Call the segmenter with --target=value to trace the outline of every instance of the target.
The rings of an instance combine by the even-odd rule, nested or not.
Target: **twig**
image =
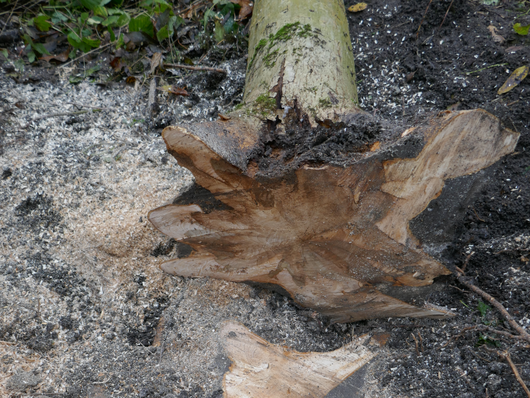
[[[432,0],[430,0],[428,5],[418,27],[417,33],[416,35],[416,39],[418,39],[421,27],[422,24],[424,20],[430,6],[432,2]]]
[[[117,43],[117,39],[116,41],[111,42],[104,45],[100,47],[94,49],[86,53],[85,53],[78,57],[58,67],[60,68],[64,68],[70,64],[81,59],[90,54],[97,51],[102,50],[105,48],[114,44]]]
[[[478,220],[483,221],[481,222],[486,222],[485,220],[480,217],[474,207],[472,208]]]
[[[40,116],[35,117],[30,121],[35,121],[43,119],[45,119],[53,117],[67,116],[76,115],[82,114],[90,112],[90,110],[81,110],[83,111],[68,112],[49,114],[42,115]]]
[[[148,108],[151,113],[156,113],[157,107],[157,99],[156,95],[157,81],[156,77],[153,77],[150,83],[149,93],[148,100]]]
[[[464,272],[460,268],[456,267],[456,276],[458,281],[462,284],[481,296],[492,304],[502,315],[507,321],[513,329],[514,329],[520,334],[522,338],[530,343],[530,334],[527,333],[524,328],[522,328],[508,312],[503,305],[490,295],[474,285],[465,280],[464,276]]]
[[[418,341],[413,333],[411,333],[412,338],[414,339],[415,343],[416,352],[418,356],[420,355]]]
[[[522,379],[517,369],[517,368],[511,359],[510,354],[507,350],[503,353],[497,353],[508,362],[517,380],[524,390],[529,398],[530,398],[530,391],[523,380]]]
[[[464,263],[460,269],[461,269],[462,273],[464,273],[467,266],[471,257],[475,252],[471,252],[466,258],[465,262]]]
[[[193,66],[178,64],[168,64],[164,63],[164,67],[176,68],[192,70],[197,71],[212,71],[222,73],[227,73],[227,71],[223,69],[214,68],[210,67],[201,67]]]
[[[451,337],[442,347],[446,347],[451,341],[460,338],[465,332],[477,330],[478,331],[488,331],[505,337],[514,339],[519,340],[524,340],[524,337],[519,335],[514,335],[510,333],[504,331],[498,330],[492,327],[484,325],[474,325],[476,326],[465,327],[460,333],[456,335]]]
[[[440,25],[438,29],[438,31],[440,30],[443,24],[444,23],[450,9],[451,8],[454,1],[455,0],[452,0],[445,14],[441,24]]]
[[[475,73],[480,72],[487,69],[495,67],[509,65],[506,63],[499,63],[501,64],[496,64],[492,65],[482,68],[473,71],[467,72],[466,71],[466,75],[469,75]]]
[[[18,0],[16,0],[14,5],[10,12],[10,13],[5,23],[0,32],[0,35],[4,32],[5,28],[9,22],[16,7],[18,2]]]

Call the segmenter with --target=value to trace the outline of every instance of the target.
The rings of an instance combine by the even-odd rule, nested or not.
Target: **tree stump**
[[[277,0],[256,1],[251,31],[248,71],[243,106],[230,115],[230,119],[165,129],[163,135],[169,152],[195,176],[195,184],[171,204],[153,210],[148,217],[155,227],[178,242],[178,257],[160,266],[169,274],[257,283],[276,287],[290,296],[301,306],[313,308],[339,322],[391,316],[444,317],[449,312],[439,308],[414,306],[414,299],[429,293],[434,279],[451,272],[424,250],[422,239],[411,232],[411,221],[427,220],[422,228],[429,230],[428,218],[419,217],[433,200],[442,194],[446,182],[475,173],[493,164],[514,149],[519,135],[503,127],[495,117],[482,110],[442,113],[403,131],[375,119],[357,108],[354,67],[347,22],[342,1],[281,2]],[[455,199],[457,208],[465,202],[459,197]]]

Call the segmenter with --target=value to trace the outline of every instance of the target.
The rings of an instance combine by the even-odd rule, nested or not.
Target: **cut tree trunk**
[[[347,22],[342,0],[297,1],[261,0],[256,2],[251,30],[247,78],[243,105],[231,114],[231,119],[164,129],[163,136],[170,153],[195,176],[195,184],[172,203],[152,211],[148,217],[157,229],[178,241],[178,258],[162,264],[161,268],[170,274],[198,277],[203,276],[275,287],[289,295],[300,305],[315,309],[339,322],[391,316],[440,317],[450,315],[449,311],[433,306],[415,306],[418,299],[432,292],[433,279],[450,273],[446,267],[426,252],[422,233],[412,231],[431,231],[435,226],[431,218],[421,216],[432,200],[444,198],[444,187],[490,166],[514,149],[519,135],[503,127],[495,117],[482,110],[455,112],[446,111],[405,130],[373,118],[357,108],[354,67]],[[451,209],[463,208],[476,184],[459,184],[459,195],[450,195]]]

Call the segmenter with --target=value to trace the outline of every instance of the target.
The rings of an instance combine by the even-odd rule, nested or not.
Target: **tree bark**
[[[331,120],[336,121],[338,116],[358,111],[354,61],[346,15],[342,1],[294,0],[283,2],[276,0],[261,0],[255,3],[249,42],[249,54],[244,99],[245,104],[264,113],[259,116],[271,116],[278,110],[285,110],[277,113],[281,119],[286,109],[297,107],[301,113],[309,115],[310,119]]]
[[[231,114],[232,119],[164,129],[163,136],[170,153],[195,175],[195,185],[170,204],[152,211],[148,217],[159,230],[178,241],[178,257],[160,267],[170,274],[195,277],[202,276],[274,286],[289,295],[300,305],[318,310],[338,322],[390,316],[441,317],[450,315],[448,311],[428,305],[415,306],[417,299],[431,292],[434,278],[451,273],[446,267],[426,252],[422,237],[411,232],[411,224],[431,219],[419,217],[433,200],[443,196],[445,185],[486,168],[514,149],[519,134],[502,127],[497,119],[483,110],[446,112],[404,131],[389,128],[357,108],[353,58],[342,1],[299,1],[259,0],[255,5],[251,34],[248,72],[243,106]],[[455,207],[463,206],[467,190],[452,198]]]

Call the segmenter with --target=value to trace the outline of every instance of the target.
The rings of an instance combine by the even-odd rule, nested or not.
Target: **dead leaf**
[[[121,58],[119,57],[115,57],[110,61],[110,65],[113,69],[115,72],[119,72],[126,66],[125,64],[121,62]]]
[[[406,82],[408,83],[413,79],[416,72],[417,71],[413,71],[406,75]]]
[[[65,63],[64,62],[68,61],[69,57],[69,52],[70,50],[69,49],[64,52],[56,55],[50,54],[52,55],[46,55],[39,58],[40,59],[49,62],[52,60],[54,60]]]
[[[231,118],[220,113],[218,114],[220,119],[223,121],[227,121],[231,119]]]
[[[151,68],[150,73],[153,75],[158,67],[162,65],[162,54],[159,52],[155,52],[157,53],[154,53],[151,59]]]
[[[370,146],[370,151],[372,152],[378,150],[380,147],[380,141],[377,141]]]
[[[239,20],[243,20],[247,18],[252,14],[253,10],[253,2],[248,0],[231,0],[232,3],[237,4],[241,6],[238,17]]]
[[[349,11],[354,13],[362,11],[366,9],[367,7],[367,3],[361,2],[363,3],[358,3],[349,7],[348,10]]]
[[[390,337],[390,333],[375,333],[372,338],[370,342],[374,341],[375,343],[381,347],[385,345]]]
[[[494,42],[499,43],[503,43],[505,40],[505,38],[497,33],[497,28],[492,25],[490,25],[489,27],[488,25],[488,30],[491,32],[493,39]]]
[[[128,76],[126,79],[126,83],[128,84],[132,84],[136,82],[136,80],[137,80],[135,76]]]
[[[498,95],[504,94],[508,92],[518,85],[528,74],[530,67],[526,65],[521,67],[520,67],[515,70],[501,87],[498,91]]]
[[[170,85],[167,85],[159,87],[157,89],[176,95],[186,96],[190,96],[189,95],[185,88],[180,88]]]

